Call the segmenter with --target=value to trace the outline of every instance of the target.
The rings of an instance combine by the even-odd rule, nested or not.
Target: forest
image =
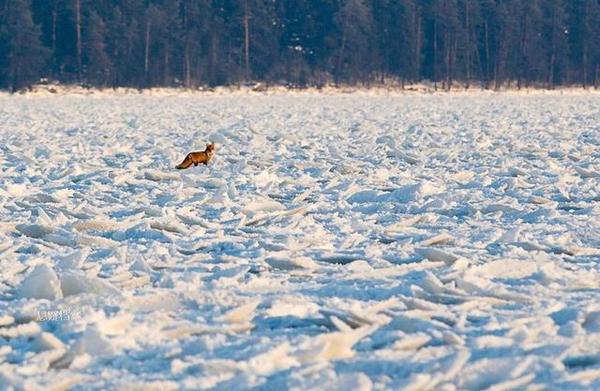
[[[573,86],[598,87],[600,83],[600,0],[0,0],[0,88],[14,92],[40,82],[75,84],[92,87],[173,87],[206,88],[225,85],[283,85],[294,88],[309,86],[393,84],[403,86],[427,80],[437,89],[449,89],[455,86],[495,89],[504,88]]]

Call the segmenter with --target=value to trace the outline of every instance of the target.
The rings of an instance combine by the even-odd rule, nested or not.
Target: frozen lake
[[[0,388],[59,388],[222,389],[442,389],[600,389],[600,93],[487,93],[379,95],[358,92],[354,94],[196,95],[117,94],[0,96]],[[211,164],[182,171],[173,169],[190,150],[202,150],[208,141],[216,142],[216,155]]]

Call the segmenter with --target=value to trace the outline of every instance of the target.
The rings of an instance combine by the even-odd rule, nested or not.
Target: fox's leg
[[[195,161],[194,166],[198,166],[198,163],[196,162]]]

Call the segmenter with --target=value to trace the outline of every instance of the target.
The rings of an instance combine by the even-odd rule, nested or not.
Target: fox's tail
[[[188,154],[185,158],[180,164],[175,167],[178,169],[186,169],[188,168],[193,164],[191,156]]]

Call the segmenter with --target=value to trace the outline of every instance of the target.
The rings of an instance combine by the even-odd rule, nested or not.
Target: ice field
[[[600,389],[600,94],[596,92],[397,94],[354,93],[350,94],[118,94],[0,95],[0,389],[64,389],[214,389],[425,390]],[[174,169],[189,150],[202,150],[208,141],[216,142],[216,156],[208,166]]]

